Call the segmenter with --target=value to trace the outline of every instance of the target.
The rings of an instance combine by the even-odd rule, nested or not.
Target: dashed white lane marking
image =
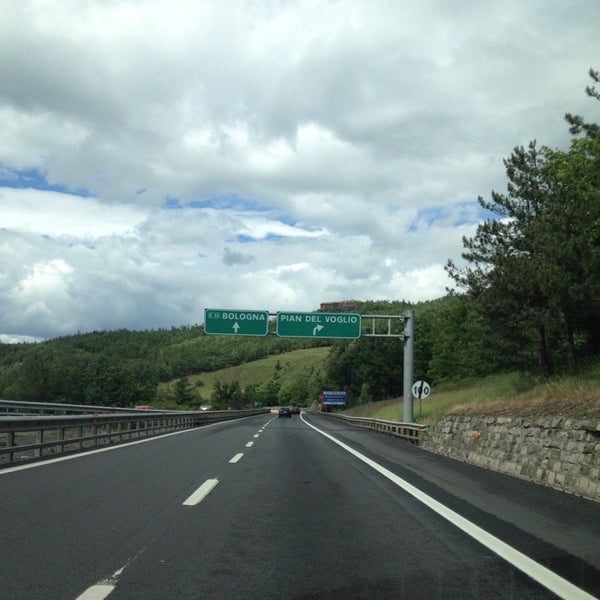
[[[219,483],[218,479],[208,479],[191,495],[183,502],[183,505],[188,506],[194,506],[201,502],[212,490]]]
[[[76,600],[105,600],[114,590],[120,576],[124,571],[127,565],[116,571],[112,576],[85,590]],[[218,483],[218,479],[209,479],[192,494],[183,504],[187,506],[194,506],[200,503],[214,488]],[[244,455],[243,453],[237,453],[229,462],[233,464],[237,463]],[[265,426],[259,430],[259,434],[255,434],[253,438],[258,438],[260,433],[264,432]],[[250,441],[245,445],[249,448],[253,446],[254,442]],[[57,462],[61,459],[54,460],[44,461],[47,465],[50,462]],[[114,448],[98,449],[98,451],[109,450]],[[139,442],[151,441],[151,439],[139,440]],[[157,436],[153,439],[156,439],[164,436]],[[176,434],[185,432],[174,432]],[[124,446],[130,444],[122,444]]]
[[[103,600],[110,595],[110,594],[115,588],[118,583],[120,577],[129,565],[138,557],[140,553],[138,555],[128,561],[124,566],[119,569],[111,576],[98,582],[96,585],[92,586],[83,592],[76,600]]]
[[[76,600],[103,600],[115,589],[115,585],[109,584],[98,584],[89,588],[80,595]]]
[[[252,437],[257,438],[259,437],[259,434],[256,434]]]
[[[375,470],[455,526],[549,590],[563,600],[598,600],[593,596],[577,587],[555,573],[499,539],[460,515],[379,464],[308,422],[301,416],[302,421],[307,425],[339,446]]]

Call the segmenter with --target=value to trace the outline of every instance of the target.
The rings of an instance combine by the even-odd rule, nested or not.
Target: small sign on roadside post
[[[429,396],[431,389],[429,384],[422,380],[418,380],[420,381],[415,382],[412,388],[412,393],[415,398],[420,399],[425,399]]]
[[[421,418],[422,412],[422,400],[428,398],[431,391],[431,387],[426,381],[420,380],[413,384],[412,389],[412,395],[419,400],[419,419]]]

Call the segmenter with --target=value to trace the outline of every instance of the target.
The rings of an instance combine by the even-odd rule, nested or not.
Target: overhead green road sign
[[[277,312],[276,336],[285,337],[349,338],[359,338],[361,334],[361,315],[356,313],[327,313],[321,312],[309,313]]]
[[[206,334],[235,335],[258,336],[266,336],[268,333],[268,311],[257,311],[222,309],[205,309],[204,320],[204,330]]]

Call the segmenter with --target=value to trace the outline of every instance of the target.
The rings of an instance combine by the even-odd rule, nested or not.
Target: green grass
[[[432,424],[443,416],[450,414],[480,414],[533,417],[555,415],[576,418],[600,418],[600,363],[588,365],[578,376],[559,376],[545,380],[523,373],[510,373],[491,376],[480,380],[462,383],[453,388],[447,387],[437,390],[433,388],[429,398],[420,402],[414,399],[413,414],[415,421]],[[403,398],[398,398],[385,401],[367,404],[346,410],[343,414],[399,421],[403,420]]]
[[[433,388],[430,396],[422,401],[414,400],[413,407],[413,416],[417,422],[432,423],[448,413],[458,406],[466,404],[472,405],[483,404],[512,397],[517,393],[512,384],[515,378],[514,374],[492,376],[484,379],[466,383],[455,389],[437,390]],[[398,421],[403,421],[403,398],[398,398],[379,402],[370,403],[347,410],[345,414],[356,416],[363,416]]]
[[[414,400],[413,415],[416,421],[431,424],[447,414],[485,414],[519,416],[560,415],[579,417],[600,417],[600,360],[592,361],[575,376],[559,376],[544,380],[527,373],[506,373],[452,385],[434,386],[428,399],[422,401]],[[201,395],[204,402],[208,404],[216,379],[225,382],[238,381],[242,388],[252,384],[260,384],[271,379],[279,363],[282,382],[305,375],[308,369],[322,367],[329,353],[329,346],[309,349],[302,349],[276,355],[222,370],[189,376],[188,380]],[[347,409],[343,414],[399,421],[403,420],[403,398],[379,401]],[[159,385],[164,390],[173,386],[174,382]]]
[[[191,385],[200,391],[203,399],[207,402],[210,398],[216,381],[229,382],[238,381],[242,388],[252,384],[260,384],[272,378],[279,363],[281,367],[280,371],[282,382],[304,375],[308,369],[313,368],[318,369],[322,367],[329,353],[330,347],[318,347],[309,349],[301,349],[273,356],[217,371],[192,375],[187,379]],[[174,382],[159,384],[159,390],[172,387]]]

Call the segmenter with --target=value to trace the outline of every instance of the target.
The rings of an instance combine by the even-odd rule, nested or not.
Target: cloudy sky
[[[590,67],[600,68],[600,6],[597,0],[451,0],[0,0],[0,339],[45,338],[100,329],[149,329],[202,323],[205,308],[313,311],[323,302],[347,299],[420,301],[442,297],[450,283],[442,267],[449,258],[460,259],[463,235],[471,236],[483,215],[475,199],[507,186],[502,161],[514,147],[532,141],[567,149],[569,136],[563,113],[574,112],[598,121],[598,108],[584,93]]]

